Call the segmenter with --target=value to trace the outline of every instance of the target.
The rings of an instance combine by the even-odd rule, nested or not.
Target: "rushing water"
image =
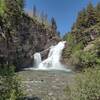
[[[35,53],[34,56],[34,66],[39,66],[39,64],[40,64],[42,60],[41,59],[41,54],[39,53]]]
[[[36,70],[63,70],[70,71],[70,69],[66,69],[63,64],[62,65],[60,61],[62,54],[62,52],[65,46],[66,41],[65,43],[65,41],[60,41],[57,45],[53,46],[51,46],[47,59],[46,59],[42,61],[41,58],[41,54],[39,53],[35,53],[34,56],[34,63],[35,65],[34,66]]]

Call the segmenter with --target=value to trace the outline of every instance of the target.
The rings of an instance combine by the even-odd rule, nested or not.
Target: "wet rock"
[[[64,90],[69,82],[69,84],[72,83],[73,75],[73,74],[62,71],[38,71],[34,70],[32,71],[27,71],[19,72],[19,76],[22,77],[22,83],[24,87],[23,88],[23,89],[26,95],[27,94],[29,96],[35,95],[41,98],[41,100],[66,100],[66,93],[65,95]],[[28,82],[23,82],[27,80],[28,80]],[[33,82],[30,81],[34,80],[33,81]]]

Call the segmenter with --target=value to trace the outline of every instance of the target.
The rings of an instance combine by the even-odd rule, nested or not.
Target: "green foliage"
[[[96,13],[98,17],[98,22],[100,22],[100,2],[99,2],[96,7]]]
[[[88,49],[86,50],[88,51],[80,49],[80,44],[78,47],[78,45],[74,48],[76,48],[74,51],[71,55],[70,61],[71,59],[70,63],[75,66],[76,66],[76,70],[77,69],[83,70],[84,68],[93,67],[91,68],[98,66],[100,66],[100,42],[99,41],[95,41],[95,43],[93,40],[94,44],[93,47]]]
[[[5,8],[6,8],[4,0],[0,0],[0,15],[1,17],[4,13]]]
[[[84,48],[84,46],[82,42],[78,43],[78,44],[73,46],[72,50],[72,54],[73,54],[78,51]]]
[[[79,56],[79,52],[82,48],[83,50],[83,46],[84,47],[82,42],[81,42],[77,44],[76,45],[75,40],[72,34],[70,33],[68,33],[64,38],[65,41],[66,39],[67,43],[67,48],[64,49],[64,51],[63,55],[65,59],[68,59],[71,64],[74,65],[78,62],[76,61],[80,61],[77,59],[78,54]]]
[[[17,0],[17,2],[21,10],[23,10],[25,5],[24,2],[25,4],[25,0]]]
[[[99,2],[95,8],[92,4],[93,3],[89,3],[87,7],[79,12],[78,15],[76,22],[73,24],[72,31],[70,32],[75,38],[73,39],[77,42],[75,43],[82,42],[83,42],[85,46],[89,41],[91,41],[92,40],[91,35],[94,37],[98,36],[98,32],[97,32],[98,30],[100,34],[100,25],[99,27],[100,19],[100,9],[99,11],[100,7],[100,6]]]
[[[79,44],[75,44],[71,41],[73,41],[72,37],[69,33],[66,38],[68,45],[68,46],[64,51],[63,55],[65,59],[68,59],[71,64],[72,65],[77,67],[74,68],[82,70],[83,69],[89,67],[94,67],[98,65],[99,67],[100,65],[100,41],[99,40],[100,38],[98,38],[94,41],[89,44],[91,45],[92,44],[94,45],[90,48],[88,47],[89,45],[88,46],[84,48],[84,46],[82,42],[78,43]],[[84,49],[89,48],[86,50]]]
[[[86,13],[86,9],[84,9],[78,13],[77,22],[76,20],[76,24],[77,25],[73,26],[79,29],[83,29],[87,27],[87,18],[85,17],[87,17]]]
[[[87,7],[87,8],[82,10],[78,13],[78,17],[77,18],[76,23],[74,23],[74,25],[73,29],[77,28],[83,30],[84,28],[88,28],[98,23],[98,17],[99,19],[98,13],[99,15],[99,9],[98,11],[99,7],[99,3],[96,7],[93,7],[92,3],[90,2]]]
[[[94,67],[97,62],[96,63],[96,59],[97,59],[95,54],[90,52],[81,52],[81,55],[79,57],[80,60],[78,65],[80,65],[84,67]]]
[[[69,58],[72,53],[72,49],[74,45],[74,38],[72,34],[69,33],[65,35],[63,39],[67,41],[67,48],[64,49],[64,55],[62,56]]]
[[[64,36],[64,40],[66,40],[68,45],[68,46],[73,44],[74,40],[74,38],[72,34],[69,33]]]
[[[100,41],[99,43],[98,39],[95,41],[93,41],[94,43],[93,47],[86,51],[83,51],[79,52],[78,56],[75,57],[78,59],[79,59],[77,63],[79,65],[83,68],[92,67],[100,66],[100,53],[99,55],[100,51]]]
[[[97,22],[96,10],[95,9],[92,4],[93,3],[89,3],[89,5],[87,7],[87,26],[89,27],[96,24]]]
[[[77,74],[73,83],[74,84],[69,84],[71,85],[67,86],[66,91],[66,93],[68,100],[100,100],[100,65],[99,68],[95,69],[93,69],[89,68],[84,70],[84,72]]]
[[[95,8],[92,4],[93,3],[89,3],[87,7],[79,12],[77,19],[72,28],[71,32],[67,34],[64,36],[64,40],[68,41],[67,42],[67,47],[64,51],[64,52],[63,56],[64,54],[65,59],[69,59],[66,61],[68,61],[70,65],[76,66],[76,68],[80,69],[90,67],[94,67],[98,65],[100,65],[100,39],[99,41],[100,37],[100,3],[99,2]],[[88,50],[90,51],[85,51],[85,47],[86,48],[90,45],[92,44],[95,46]],[[95,41],[95,43],[92,43],[92,41]],[[98,38],[99,36],[99,39],[96,38]],[[97,39],[97,43],[96,41]]]
[[[16,100],[22,96],[23,96],[23,94],[21,89],[22,89],[20,85],[21,85],[20,82],[20,81],[14,71],[14,67],[12,66],[9,67],[9,69],[7,65],[3,66],[0,66],[0,100]]]

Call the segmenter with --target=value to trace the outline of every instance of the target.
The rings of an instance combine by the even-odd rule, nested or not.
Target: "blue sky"
[[[27,11],[31,11],[33,7],[33,5],[35,5],[38,11],[41,12],[43,11],[44,12],[48,14],[48,19],[50,20],[52,16],[56,19],[57,24],[58,28],[58,32],[59,30],[62,34],[63,35],[71,30],[71,28],[76,19],[78,13],[81,9],[85,8],[90,1],[92,2],[94,6],[99,2],[100,2],[100,0],[26,0],[25,6],[25,10]]]

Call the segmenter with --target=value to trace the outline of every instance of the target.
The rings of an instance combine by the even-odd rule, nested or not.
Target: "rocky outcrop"
[[[9,53],[10,55],[9,60],[10,58],[13,64],[17,65],[18,70],[19,69],[24,67],[28,67],[33,65],[33,58],[30,56],[32,55],[36,52],[40,52],[46,49],[52,45],[57,43],[60,39],[57,35],[55,31],[50,28],[52,27],[47,27],[42,23],[40,23],[36,20],[31,18],[27,15],[23,14],[23,15],[19,20],[20,24],[19,22],[17,26],[16,24],[16,28],[15,33],[17,34],[12,36],[12,41],[9,42]],[[7,54],[6,54],[8,51],[6,45],[6,40],[2,38],[4,37],[1,34],[0,41],[0,56],[4,57],[6,60],[5,56],[7,56]],[[2,31],[3,33],[3,31],[2,27],[0,33],[0,35]],[[13,26],[12,27],[13,29]]]

